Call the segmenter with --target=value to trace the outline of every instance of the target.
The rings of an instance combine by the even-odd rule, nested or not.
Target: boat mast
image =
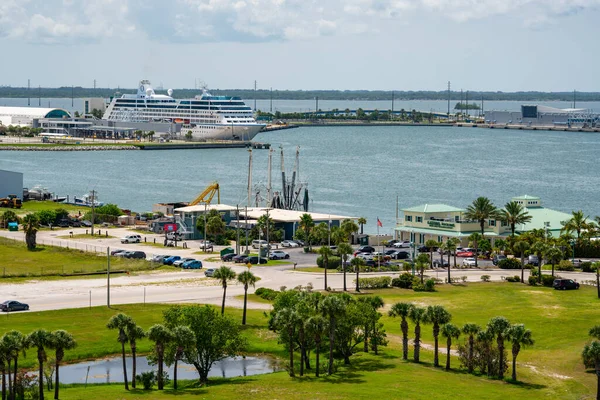
[[[248,175],[247,200],[248,207],[251,207],[252,193],[252,150],[250,147],[248,150],[249,154]]]
[[[284,203],[283,208],[286,209],[288,208],[287,192],[286,187],[285,173],[284,162],[284,157],[283,148],[284,147],[280,146],[281,162],[282,185],[282,193],[284,198],[283,201]]]
[[[296,177],[298,173],[299,161],[299,146],[297,146],[294,166],[290,191],[290,209],[293,209],[297,199],[294,192],[295,186]]]
[[[268,167],[267,188],[267,198],[266,203],[267,207],[270,207],[272,199],[272,155],[273,149],[269,147],[268,158]]]

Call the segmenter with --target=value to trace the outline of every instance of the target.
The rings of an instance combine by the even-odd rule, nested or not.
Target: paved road
[[[111,305],[150,302],[174,303],[178,302],[220,304],[222,296],[222,289],[216,280],[204,277],[203,271],[182,270],[178,272],[158,272],[111,277]],[[73,279],[42,281],[33,280],[17,284],[0,282],[0,299],[16,299],[29,304],[32,310],[49,310],[86,307],[90,305],[90,298],[92,306],[107,305],[107,280],[105,276],[97,279]],[[261,278],[256,287],[279,289],[283,286],[290,288],[312,284],[315,289],[324,289],[324,277],[322,273],[310,273],[294,271],[292,265],[267,267],[252,266],[252,271]],[[82,249],[98,246],[98,251],[105,252],[107,246],[126,249],[133,248],[145,251],[149,254],[164,252],[159,248],[137,244],[120,245],[119,239],[103,239],[99,241],[80,240],[60,239],[62,246]],[[499,281],[502,277],[516,275],[519,271],[468,269],[452,269],[451,274],[456,277],[466,276],[468,281],[479,281],[482,274],[490,275],[492,280]],[[302,254],[302,249],[286,249],[291,255],[291,260],[297,260],[298,265],[315,265],[314,261],[315,255]],[[229,306],[241,307],[242,302],[235,297],[243,294],[243,286],[233,283],[227,289]],[[332,273],[328,274],[328,286],[340,290],[343,286],[343,274]],[[68,234],[68,231],[43,231],[39,233],[40,241],[59,241],[55,236]],[[195,257],[206,258],[211,256],[192,254],[199,249],[194,245],[190,250],[169,248],[168,253]],[[596,279],[594,274],[561,272],[562,276],[580,281]],[[427,276],[443,279],[447,274],[445,269],[425,271]],[[24,236],[21,232],[8,232],[2,231],[0,235],[20,239]],[[119,236],[131,232],[125,229],[110,229],[110,235]],[[399,273],[370,273],[361,275],[377,276],[386,275],[396,277]],[[221,266],[221,262],[203,261],[207,268]],[[228,263],[237,273],[246,270],[244,266]],[[347,274],[347,287],[352,289],[354,274]],[[252,303],[251,308],[269,308],[266,304]]]

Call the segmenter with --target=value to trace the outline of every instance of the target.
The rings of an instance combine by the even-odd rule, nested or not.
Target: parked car
[[[260,247],[262,248],[266,247],[270,247],[269,246],[266,240],[253,240],[252,243],[252,248],[257,249]]]
[[[433,267],[436,268],[448,268],[450,264],[449,263],[446,259],[435,259],[433,262]]]
[[[182,264],[182,268],[185,269],[202,269],[202,262],[198,260],[192,259],[191,259]]]
[[[173,263],[182,258],[179,256],[169,256],[168,258],[164,259],[163,264],[168,265],[173,265]]]
[[[165,257],[165,255],[154,255],[151,259],[152,262],[158,262],[162,263]]]
[[[180,233],[176,232],[168,232],[166,235],[166,239],[169,240],[182,240],[182,236]]]
[[[424,253],[428,253],[430,252],[430,248],[426,246],[423,245],[423,246],[418,247],[418,251]],[[431,251],[436,252],[438,249],[438,247],[433,247],[431,250]]]
[[[411,242],[408,240],[402,240],[404,241],[399,241],[394,244],[393,247],[400,248],[409,248],[412,246],[412,242]]]
[[[360,258],[366,261],[367,260],[372,260],[373,258],[373,257],[371,253],[358,253],[354,255],[356,258]]]
[[[279,244],[283,247],[299,247],[300,245],[300,244],[292,240],[284,240]]]
[[[59,227],[65,228],[70,226],[70,220],[66,219],[61,219],[57,224],[58,228]]]
[[[282,250],[274,250],[269,253],[269,259],[273,260],[288,259],[290,258],[289,254],[286,252]]]
[[[4,312],[19,311],[25,311],[29,310],[29,305],[12,300],[10,300],[2,303],[0,303],[0,310]]]
[[[249,256],[247,256],[243,254],[239,254],[241,255],[237,255],[231,258],[234,263],[245,263],[248,257]]]
[[[375,252],[375,248],[374,247],[365,245],[366,246],[361,246],[358,248],[358,252],[365,253],[371,253]]]
[[[403,260],[408,259],[410,258],[410,254],[408,252],[404,251],[396,251],[395,253],[389,254],[390,257],[397,260]]]
[[[201,250],[208,250],[213,251],[213,244],[211,241],[205,240],[207,241],[201,240],[199,242],[199,246]]]
[[[389,240],[386,245],[388,247],[393,247],[397,242],[398,244],[399,240],[393,239],[394,240]]]
[[[126,255],[129,251],[125,250],[118,250],[120,251],[116,251],[113,255],[111,251],[111,253],[113,256],[118,257],[125,257]]]
[[[305,246],[305,242],[301,240],[295,239],[290,241],[297,243],[299,247]]]
[[[87,227],[92,227],[92,225],[91,221],[87,220],[82,220],[81,223],[82,226]]]
[[[471,251],[461,250],[463,251],[457,251],[456,254],[457,257],[473,257],[474,255],[475,254]]]
[[[213,277],[216,270],[213,268],[209,268],[211,269],[207,269],[204,273],[206,277]]]
[[[226,262],[227,261],[232,261],[232,259],[238,254],[233,253],[229,253],[224,255],[221,257],[221,260]]]
[[[398,253],[398,250],[392,249],[387,249],[389,250],[385,250],[384,255],[391,256],[394,254]]]
[[[494,266],[497,266],[499,262],[500,261],[507,258],[505,255],[502,255],[498,254],[493,257],[492,262]]]
[[[528,257],[527,264],[529,264],[533,266],[538,266],[539,264],[539,259],[537,255],[529,255]]]
[[[115,256],[117,255],[117,253],[123,252],[126,250],[119,249],[115,249],[110,252],[110,255]]]
[[[554,289],[558,290],[562,290],[579,289],[581,285],[577,282],[576,282],[571,279],[555,279],[553,283],[553,285]]]
[[[248,262],[252,264],[264,264],[268,263],[268,260],[266,258],[262,257],[255,256],[251,256],[247,258],[247,262]]]
[[[140,243],[141,241],[141,236],[136,234],[131,234],[133,235],[126,235],[125,237],[121,238],[121,243],[125,244],[126,243]]]
[[[371,259],[365,261],[365,266],[371,267],[371,268],[375,267],[379,267],[379,266],[383,267],[387,267],[391,265],[391,263],[386,261],[379,261],[381,262]]]
[[[181,258],[178,260],[174,261],[172,265],[177,267],[181,267],[185,262],[192,261],[195,259],[193,258],[187,257],[185,258]]]
[[[470,258],[465,258],[462,263],[464,265],[462,266],[473,267],[476,265],[476,259],[472,257],[468,257]]]
[[[142,251],[127,251],[124,255],[125,258],[136,259],[145,259],[146,257],[146,253]]]

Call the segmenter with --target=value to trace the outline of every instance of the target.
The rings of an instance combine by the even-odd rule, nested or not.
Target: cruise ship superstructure
[[[252,109],[243,102],[239,97],[221,96],[212,96],[205,88],[201,95],[196,96],[192,99],[173,99],[172,94],[172,89],[167,90],[168,95],[156,94],[148,80],[141,80],[136,94],[126,94],[112,99],[105,112],[103,119],[111,121],[138,122],[173,122],[182,124],[181,135],[192,132],[192,140],[243,140],[248,141],[254,138],[265,125],[257,122],[254,118]]]

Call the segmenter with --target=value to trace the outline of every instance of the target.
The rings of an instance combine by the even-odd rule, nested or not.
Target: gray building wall
[[[15,172],[4,170],[0,170],[0,198],[6,197],[11,194],[16,196],[22,199],[23,193],[23,173]]]

